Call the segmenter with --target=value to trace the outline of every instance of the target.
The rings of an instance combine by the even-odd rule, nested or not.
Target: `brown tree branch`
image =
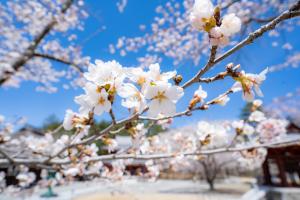
[[[211,104],[212,105],[217,104],[217,100],[220,98],[230,94],[233,93],[233,90],[230,89],[225,92],[217,97],[197,107],[191,108],[193,109],[188,109],[184,111],[180,112],[170,116],[165,116],[157,118],[155,118],[144,116],[139,116],[138,119],[143,120],[147,120],[156,121],[163,120],[167,119],[180,117],[184,116],[188,116],[192,115],[192,112],[198,110],[207,110]]]
[[[289,10],[290,11],[286,11],[276,18],[267,24],[263,26],[255,31],[251,33],[242,41],[229,50],[227,51],[222,55],[215,59],[214,64],[216,64],[228,57],[230,55],[234,53],[238,50],[249,44],[253,43],[254,40],[262,36],[264,33],[273,29],[275,29],[276,25],[285,20],[290,19],[294,17],[300,16],[300,12],[296,12]],[[298,1],[296,5],[300,5],[300,1]]]
[[[98,161],[103,161],[121,159],[149,160],[152,159],[161,159],[174,158],[178,156],[189,156],[208,155],[224,153],[229,152],[238,152],[260,148],[276,148],[284,146],[300,145],[300,138],[298,135],[297,137],[291,138],[285,140],[270,142],[271,143],[255,144],[246,146],[232,147],[228,147],[213,149],[195,151],[187,152],[166,153],[154,154],[115,154],[103,155],[91,158],[84,161],[86,163]],[[43,165],[45,164],[43,159],[27,159],[15,158],[14,161],[15,164],[23,164],[28,166],[32,166]],[[72,161],[67,158],[65,159],[54,159],[47,164],[57,165],[61,165],[70,164]],[[0,165],[3,165],[11,163],[5,158],[0,160]]]
[[[75,69],[81,73],[84,73],[84,70],[78,65],[70,61],[65,60],[61,58],[56,57],[48,54],[39,53],[35,53],[34,52],[33,57],[39,57],[51,60],[62,63],[68,65],[72,66]]]
[[[214,65],[214,61],[216,56],[217,50],[217,46],[212,46],[210,53],[210,56],[205,66],[191,79],[185,83],[185,84],[181,87],[185,89],[187,87],[191,85],[196,82],[197,82],[198,79],[204,74]]]
[[[188,87],[194,83],[198,82],[198,81],[201,77],[203,75],[212,67],[240,49],[247,45],[251,44],[255,40],[263,35],[264,33],[273,29],[281,22],[295,17],[300,16],[300,11],[299,13],[300,5],[300,1],[298,0],[290,9],[284,12],[280,15],[267,24],[260,27],[260,28],[253,32],[248,35],[245,39],[223,54],[215,59],[216,49],[212,47],[210,56],[208,61],[204,67],[192,78],[185,83],[184,83],[182,87],[184,88]]]
[[[21,67],[26,64],[34,55],[34,51],[35,51],[42,40],[47,36],[57,23],[56,19],[53,18],[43,29],[33,40],[29,46],[25,51],[20,58],[18,58],[12,65],[12,69],[15,71],[7,71],[3,73],[6,74],[2,77],[0,77],[0,86],[2,85],[12,76],[18,71],[19,71]],[[66,12],[71,6],[74,0],[67,0],[63,5],[61,11],[62,14],[66,13]]]

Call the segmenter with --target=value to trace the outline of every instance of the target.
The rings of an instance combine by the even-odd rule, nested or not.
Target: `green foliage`
[[[251,111],[252,103],[249,103],[249,102],[242,108],[239,118],[243,120],[247,120],[251,113]]]
[[[151,126],[150,127],[148,130],[147,136],[153,136],[165,131],[162,127],[163,126],[155,124]],[[147,128],[151,122],[147,122],[146,125]]]
[[[252,110],[253,104],[250,102],[248,102],[242,109],[239,117],[241,118],[239,119],[246,120],[247,120],[251,113],[251,108]],[[256,109],[259,111],[264,112],[263,109],[263,107],[261,106]]]
[[[42,126],[42,130],[45,131],[52,131],[59,127],[61,124],[62,123],[61,120],[59,120],[57,116],[53,114],[49,116],[44,120],[44,122]]]

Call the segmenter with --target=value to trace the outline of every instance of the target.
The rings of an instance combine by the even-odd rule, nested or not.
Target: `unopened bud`
[[[220,11],[221,11],[219,6],[217,6],[216,8],[215,6],[214,13],[214,17],[216,21],[216,23],[219,27],[221,24],[221,15]]]
[[[190,101],[188,109],[191,110],[195,107],[197,103],[201,102],[201,98],[197,96],[193,96],[195,97]]]
[[[132,128],[133,127],[134,127],[133,123],[131,122],[129,122],[125,124],[125,129],[128,130]]]
[[[173,79],[175,83],[175,85],[179,85],[183,79],[184,78],[180,75],[175,75],[177,76],[173,77]]]
[[[202,108],[201,106],[202,110],[207,110],[209,107],[209,105],[205,105],[207,104],[203,105]]]
[[[231,71],[234,65],[233,63],[230,63],[226,65],[226,69],[227,71]]]

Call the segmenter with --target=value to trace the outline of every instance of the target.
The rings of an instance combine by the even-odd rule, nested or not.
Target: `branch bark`
[[[185,89],[186,88],[196,82],[197,82],[198,79],[204,74],[214,65],[214,61],[216,56],[217,50],[217,46],[212,46],[210,53],[209,59],[208,60],[205,66],[191,79],[185,83],[185,84],[181,87]]]
[[[48,54],[36,53],[35,54],[34,52],[33,57],[39,57],[51,60],[62,63],[68,65],[72,66],[75,69],[81,73],[85,72],[84,71],[80,66],[70,61],[65,60],[61,58],[56,57]]]
[[[295,145],[300,145],[300,137],[296,137],[291,139],[281,141],[277,141],[269,143],[249,145],[250,146],[234,147],[228,147],[206,150],[202,150],[189,152],[173,153],[149,154],[114,154],[97,156],[82,162],[90,163],[88,162],[103,161],[121,159],[149,160],[150,159],[164,159],[173,158],[179,156],[186,156],[209,155],[222,153],[229,152],[237,152],[259,148],[276,148],[284,146]],[[15,158],[13,160],[14,164],[22,164],[32,166],[43,165],[47,164],[56,165],[61,165],[70,164],[72,160],[66,159],[54,159],[48,162],[50,163],[45,163],[43,159],[27,159]],[[0,159],[0,165],[10,164],[10,160],[6,159]]]
[[[54,19],[52,19],[37,36],[36,36],[27,49],[20,58],[15,61],[12,65],[12,67],[14,71],[8,71],[3,74],[6,74],[2,77],[0,77],[0,86],[1,86],[8,80],[18,71],[22,68],[22,66],[26,64],[30,59],[34,57],[34,52],[37,48],[40,43],[50,32],[57,23],[58,22]],[[67,0],[62,7],[61,12],[63,14],[70,8],[74,0]]]
[[[194,83],[198,82],[198,81],[201,77],[203,75],[212,67],[240,49],[247,45],[251,44],[255,40],[260,37],[266,32],[276,28],[276,24],[277,25],[281,22],[295,17],[300,16],[300,1],[298,0],[290,9],[284,12],[280,15],[265,25],[261,26],[260,28],[253,32],[248,35],[245,39],[223,54],[215,59],[216,53],[216,46],[214,50],[214,45],[211,49],[211,51],[209,59],[205,66],[192,78],[185,83],[184,83],[182,87],[186,88],[193,84]]]

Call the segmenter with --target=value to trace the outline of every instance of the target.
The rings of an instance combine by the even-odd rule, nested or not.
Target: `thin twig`
[[[205,103],[204,103],[200,106],[190,109],[184,110],[186,111],[179,112],[173,115],[160,117],[156,118],[149,117],[145,116],[139,116],[138,119],[143,120],[147,120],[156,121],[163,120],[167,119],[180,117],[185,116],[189,116],[191,115],[193,111],[200,110],[206,110],[208,109],[210,105],[217,104],[217,100],[220,98],[225,96],[231,93],[233,93],[233,90],[230,89],[228,90],[217,97]]]
[[[249,34],[245,39],[223,54],[217,58],[215,59],[214,64],[216,64],[228,57],[230,55],[234,53],[238,50],[249,44],[253,43],[254,40],[262,36],[264,33],[273,29],[275,29],[276,25],[285,20],[295,17],[300,16],[300,12],[286,11],[285,12],[267,24],[263,26],[255,31]],[[298,3],[294,5],[296,5],[300,4],[300,1],[298,1]]]
[[[285,20],[290,19],[294,17],[300,16],[300,11],[299,13],[300,5],[300,1],[298,1],[290,9],[284,12],[280,15],[267,24],[260,27],[260,28],[253,32],[248,35],[245,39],[223,54],[215,59],[214,60],[215,56],[214,48],[212,46],[210,57],[207,63],[206,64],[195,76],[185,83],[184,83],[182,87],[184,88],[188,87],[199,80],[200,77],[212,67],[216,64],[223,60],[238,50],[249,44],[253,43],[253,41],[262,36],[265,32],[275,29],[276,25]]]
[[[210,53],[210,56],[205,66],[199,71],[198,72],[194,77],[185,83],[185,84],[181,87],[185,89],[187,87],[191,85],[196,82],[197,82],[198,79],[204,74],[214,65],[214,61],[216,56],[217,50],[217,46],[212,46]]]
[[[65,60],[61,58],[56,57],[52,55],[40,53],[34,53],[33,56],[35,57],[39,57],[51,60],[62,63],[68,65],[72,66],[73,67],[78,71],[81,73],[85,72],[84,71],[80,66],[70,61]]]
[[[112,109],[112,107],[109,112],[110,115],[112,120],[112,124],[115,125],[116,123],[116,119]]]
[[[86,163],[90,162],[110,160],[121,159],[132,159],[141,160],[160,159],[173,158],[179,156],[186,156],[207,155],[218,154],[222,153],[231,152],[238,152],[260,148],[276,148],[284,146],[299,145],[300,143],[300,137],[295,138],[286,140],[260,144],[255,144],[246,146],[236,147],[228,147],[213,149],[195,151],[187,152],[165,153],[155,154],[115,154],[103,155],[92,158],[82,161]],[[17,159],[17,157],[14,161],[15,164],[22,164],[36,166],[41,164],[45,164],[42,159]],[[65,159],[54,159],[47,164],[58,165],[70,164],[72,161],[67,158]],[[8,159],[0,159],[0,165],[4,165],[10,163]]]

